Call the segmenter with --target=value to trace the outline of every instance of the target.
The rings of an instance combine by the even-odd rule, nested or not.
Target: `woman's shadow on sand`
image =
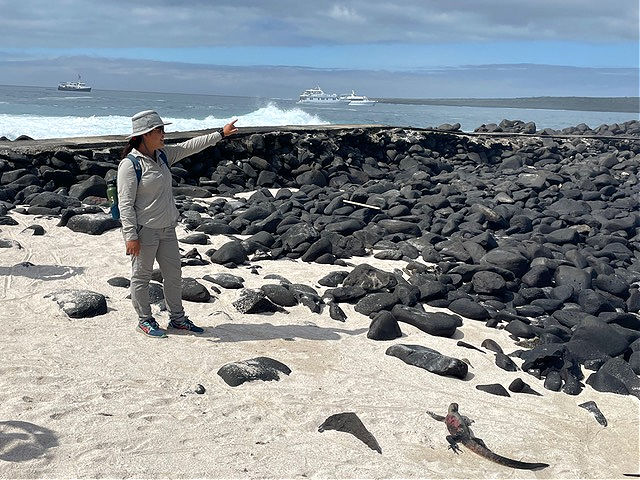
[[[339,328],[332,328],[320,327],[313,325],[274,325],[269,323],[253,324],[231,323],[224,323],[216,326],[206,328],[205,333],[199,336],[210,337],[208,341],[218,343],[281,339],[288,340],[300,339],[313,340],[340,340],[341,335],[359,335],[369,330],[365,328],[352,330]]]

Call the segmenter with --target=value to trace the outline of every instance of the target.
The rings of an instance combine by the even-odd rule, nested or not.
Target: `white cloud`
[[[363,23],[365,19],[361,16],[354,10],[342,5],[335,4],[329,12],[329,16],[334,19],[340,21],[344,21],[352,23]]]

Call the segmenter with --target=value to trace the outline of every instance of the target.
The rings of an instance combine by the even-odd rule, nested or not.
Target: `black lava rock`
[[[225,265],[240,265],[246,262],[248,258],[242,246],[241,242],[237,241],[230,241],[221,246],[221,247],[210,255],[210,258],[213,263]]]
[[[239,289],[244,287],[244,279],[238,276],[226,273],[215,273],[217,274],[207,275],[203,276],[203,280],[206,280],[218,285],[226,289]]]
[[[196,280],[192,278],[182,278],[182,299],[186,301],[196,302],[203,303],[209,302],[211,295],[205,286],[200,283]]]
[[[502,369],[508,371],[517,371],[518,369],[517,365],[506,355],[502,353],[498,352],[495,356],[495,364]]]
[[[87,290],[73,290],[67,289],[51,293],[44,297],[51,298],[56,301],[62,310],[71,318],[88,318],[106,314],[107,312],[107,304],[104,295]]]
[[[386,311],[382,311],[374,315],[369,327],[367,337],[373,340],[380,340],[378,341],[391,340],[401,337],[402,333],[397,321],[391,312]]]
[[[284,364],[268,357],[257,357],[250,359],[226,364],[219,369],[217,373],[228,385],[235,387],[247,382],[258,380],[267,381],[276,381],[280,380],[281,374],[290,375],[291,369]]]
[[[508,388],[511,392],[520,393],[530,394],[534,395],[541,396],[541,394],[532,389],[529,385],[519,378],[515,378]]]
[[[125,288],[129,288],[130,286],[130,280],[124,277],[114,277],[107,280],[107,283],[112,286]]]
[[[265,293],[261,291],[250,289],[243,289],[238,299],[231,304],[241,313],[245,314],[246,313],[256,314],[263,313],[271,313],[281,310],[278,306],[274,304],[267,298]]]
[[[298,301],[297,297],[293,294],[289,288],[279,284],[266,284],[261,286],[261,290],[265,293],[268,299],[275,304],[284,307],[291,307],[297,305]]]
[[[482,306],[472,300],[465,298],[460,298],[450,303],[448,308],[454,312],[464,317],[476,320],[487,320],[489,317],[489,312]]]
[[[510,397],[510,395],[506,389],[500,384],[489,384],[487,385],[476,385],[476,389],[488,393],[499,396]]]

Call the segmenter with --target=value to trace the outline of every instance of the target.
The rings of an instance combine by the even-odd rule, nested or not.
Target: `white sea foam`
[[[127,135],[131,129],[131,121],[129,116],[92,116],[88,117],[66,116],[58,117],[48,116],[0,114],[0,135],[13,140],[23,134],[35,139],[106,135]],[[316,115],[310,114],[298,108],[288,109],[282,109],[273,104],[268,105],[247,114],[229,118],[209,116],[203,119],[187,118],[179,118],[163,115],[164,120],[173,124],[166,128],[170,131],[179,131],[196,130],[220,127],[234,118],[238,118],[236,126],[241,127],[264,126],[303,125],[319,125],[328,123]]]

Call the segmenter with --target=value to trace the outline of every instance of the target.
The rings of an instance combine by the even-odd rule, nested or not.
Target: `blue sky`
[[[461,95],[472,91],[474,96],[493,96],[503,90],[504,96],[553,95],[567,90],[558,75],[541,66],[582,67],[581,73],[570,77],[576,95],[601,92],[601,96],[638,95],[638,0],[353,0],[353,1],[259,0],[0,0],[0,83],[47,85],[74,78],[79,70],[97,88],[183,91],[185,78],[190,78],[190,89],[204,94],[215,83],[216,93],[238,93],[238,85],[244,86],[243,94],[283,95],[286,88],[307,88],[316,76],[331,81],[331,69],[352,71],[353,82],[364,78],[371,89],[376,90],[376,72],[385,71],[384,92],[389,96],[450,96],[447,82],[458,67],[469,74],[466,83],[456,71]],[[529,65],[531,75],[538,75],[532,86],[519,87],[515,77],[508,78],[516,63]],[[478,84],[473,67],[491,66],[497,86],[485,81],[486,88]],[[271,78],[264,77],[266,70],[253,67],[301,67],[296,71],[301,83],[291,85],[283,76],[287,70],[280,68],[268,69]],[[435,71],[447,71],[440,86],[432,81]],[[424,90],[414,76],[425,75]],[[377,90],[367,93],[380,96],[382,82]],[[269,91],[262,88],[265,82],[274,86]],[[617,75],[611,75],[611,68],[620,68]],[[398,84],[388,81],[395,73]]]

